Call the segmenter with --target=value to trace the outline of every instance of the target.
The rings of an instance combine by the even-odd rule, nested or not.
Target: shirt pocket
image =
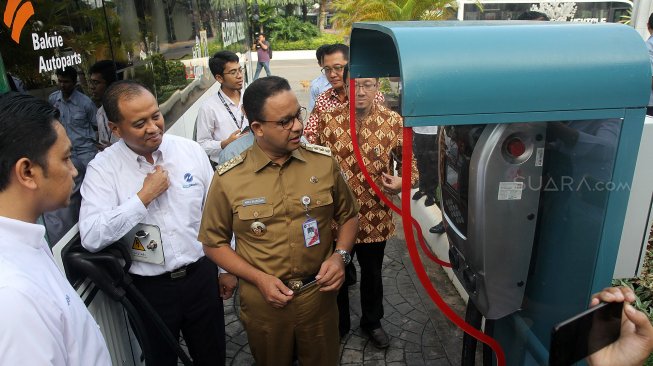
[[[273,204],[263,204],[248,206],[238,206],[235,211],[236,217],[234,224],[234,232],[241,233],[244,239],[251,243],[257,242],[262,243],[269,243],[273,242],[275,237],[273,224],[274,212]],[[257,221],[266,228],[264,230],[260,224],[253,225]],[[259,229],[263,230],[258,234]]]
[[[308,215],[313,218],[317,219],[321,223],[323,222],[328,223],[333,218],[334,212],[333,197],[331,191],[322,191],[308,195],[310,202],[308,206]],[[304,217],[306,214],[305,208],[302,202],[303,196],[296,198],[290,198],[297,202],[301,207],[301,211]]]
[[[72,121],[75,126],[76,127],[82,129],[89,127],[90,127],[90,122],[87,118],[85,113],[81,112],[76,112],[72,113]]]

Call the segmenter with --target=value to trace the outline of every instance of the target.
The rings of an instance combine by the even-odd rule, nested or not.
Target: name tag
[[[260,197],[258,198],[254,198],[243,200],[243,201],[242,205],[245,207],[255,205],[265,204],[266,202],[266,198],[264,197]]]

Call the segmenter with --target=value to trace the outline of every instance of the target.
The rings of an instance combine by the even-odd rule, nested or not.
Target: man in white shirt
[[[8,93],[0,96],[0,354],[0,365],[51,365],[60,366],[111,365],[111,360],[103,337],[96,322],[54,261],[53,255],[44,239],[45,227],[34,223],[43,212],[66,206],[69,202],[77,171],[71,160],[71,142],[58,118],[58,111],[46,102],[24,94]]]
[[[321,72],[319,76],[311,81],[310,86],[310,96],[308,110],[310,113],[313,109],[318,96],[325,91],[332,87],[326,75]],[[319,47],[316,51],[316,57],[321,70],[323,66],[322,64],[325,51],[329,48],[330,44],[326,44]]]
[[[103,103],[113,133],[122,139],[99,153],[89,164],[82,188],[82,203],[79,222],[82,244],[86,249],[95,252],[119,240],[139,224],[156,225],[160,230],[164,261],[160,264],[139,261],[135,256],[130,272],[136,287],[154,307],[174,336],[182,332],[195,366],[225,364],[224,314],[218,288],[216,266],[204,257],[202,246],[197,237],[206,195],[213,176],[213,170],[202,148],[194,141],[171,135],[164,135],[164,118],[152,93],[139,83],[128,80],[115,82],[105,92]],[[146,324],[147,333],[154,352],[153,364],[158,366],[177,365],[177,357],[153,324]]]
[[[238,56],[230,51],[219,51],[209,61],[209,67],[215,78],[221,85],[219,92],[208,98],[201,106],[196,119],[197,131],[197,141],[212,161],[217,164],[219,154],[227,145],[243,135],[242,131],[249,123],[242,110],[243,69],[240,65]]]

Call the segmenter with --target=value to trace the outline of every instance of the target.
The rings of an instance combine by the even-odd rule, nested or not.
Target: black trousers
[[[355,245],[351,256],[357,258],[360,268],[360,287],[361,307],[362,311],[360,323],[360,327],[367,330],[372,330],[381,327],[380,321],[384,316],[383,300],[382,266],[386,241],[372,243],[363,243]],[[339,327],[341,336],[345,334],[350,330],[351,324],[349,308],[349,303],[348,286],[343,286],[339,291],[337,299],[339,314]]]
[[[217,279],[217,268],[211,261],[203,257],[195,268],[185,277],[177,279],[172,279],[168,276],[157,276],[153,277],[132,275],[135,285],[156,310],[174,336],[179,338],[180,330],[183,335],[191,357],[195,366],[210,366],[225,365],[225,332],[223,304],[219,294]],[[177,366],[177,355],[159,333],[154,323],[144,318],[147,333],[154,352],[154,365],[161,366]]]
[[[425,193],[429,196],[435,196],[435,194],[438,182],[438,148],[437,143],[438,135],[416,134],[413,135],[413,149],[417,167],[419,174],[419,190]]]

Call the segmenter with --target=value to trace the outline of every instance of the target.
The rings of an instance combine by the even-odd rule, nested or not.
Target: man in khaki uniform
[[[256,141],[248,150],[219,167],[211,185],[204,211],[199,236],[207,256],[219,265],[240,278],[241,318],[248,335],[249,344],[257,365],[290,365],[295,352],[301,365],[337,365],[339,356],[338,312],[335,297],[344,280],[344,267],[351,259],[350,254],[358,228],[358,206],[328,148],[300,143],[306,110],[300,106],[286,79],[273,76],[255,80],[244,93],[243,106]],[[334,252],[331,225],[333,221],[338,222],[337,245]],[[237,247],[236,252],[229,246],[232,233],[236,236]]]

